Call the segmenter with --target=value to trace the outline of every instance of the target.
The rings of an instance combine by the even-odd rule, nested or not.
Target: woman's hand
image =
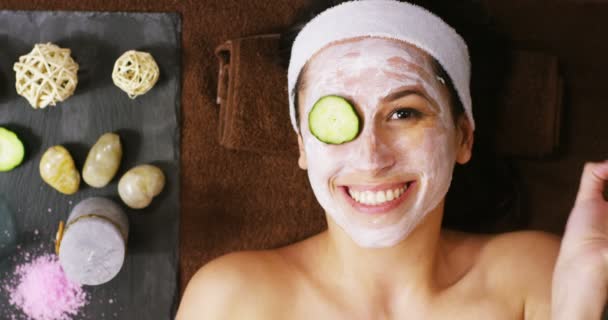
[[[575,204],[568,221],[562,243],[553,278],[552,297],[552,320],[601,319],[608,293],[608,203],[604,198],[604,189],[608,181],[608,161],[600,163],[589,163],[585,166]]]

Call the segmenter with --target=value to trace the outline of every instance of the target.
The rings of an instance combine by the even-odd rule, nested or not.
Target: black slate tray
[[[80,200],[93,196],[106,196],[121,204],[129,216],[130,232],[125,263],[118,276],[103,286],[85,287],[92,301],[74,319],[172,319],[175,313],[178,292],[177,285],[179,206],[180,43],[181,39],[181,19],[176,13],[0,11],[0,125],[16,132],[22,139],[26,148],[26,161],[14,171],[0,174],[0,202],[3,197],[13,213],[0,212],[0,282],[8,277],[25,251],[52,252],[53,241],[59,220],[66,220],[70,211]],[[72,55],[79,65],[79,82],[74,96],[56,106],[34,111],[25,99],[15,93],[13,65],[21,55],[27,54],[35,43],[50,42],[72,50]],[[118,173],[109,186],[99,189],[88,187],[82,180],[80,192],[70,196],[63,195],[46,185],[39,176],[38,165],[43,152],[52,145],[61,144],[69,150],[75,159],[77,167],[81,170],[88,151],[100,135],[109,131],[119,132],[123,145],[123,159]],[[111,74],[114,61],[125,51],[130,49],[148,51],[155,57],[160,69],[160,77],[155,87],[145,95],[132,100],[112,83]],[[121,175],[134,166],[143,163],[151,163],[160,166],[167,178],[165,189],[147,209],[131,210],[121,202],[117,192],[117,182]],[[0,288],[0,319],[19,313],[9,305],[7,293]]]

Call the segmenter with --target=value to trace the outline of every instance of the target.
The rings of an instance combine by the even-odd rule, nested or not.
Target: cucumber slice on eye
[[[309,126],[310,131],[316,138],[325,143],[332,144],[340,144],[348,142],[357,137],[360,127],[360,121],[355,109],[347,100],[341,97],[331,95],[320,98],[314,105],[308,116]]]
[[[23,161],[24,155],[24,146],[15,133],[7,129],[0,127],[0,171],[9,171],[13,169],[19,165]]]

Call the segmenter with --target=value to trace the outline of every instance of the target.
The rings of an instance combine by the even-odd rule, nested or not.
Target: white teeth
[[[377,201],[376,200],[375,195],[374,193],[370,191],[366,191],[365,193],[365,197],[363,202],[369,204],[375,205]]]
[[[377,205],[382,204],[386,202],[391,201],[399,197],[404,193],[408,186],[403,186],[405,187],[394,189],[395,190],[378,191],[374,192],[370,191],[357,191],[351,190],[350,193],[351,197],[356,201],[368,205]]]

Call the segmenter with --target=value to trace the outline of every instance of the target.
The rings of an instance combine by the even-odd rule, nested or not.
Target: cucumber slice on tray
[[[316,138],[323,142],[330,144],[341,144],[351,141],[357,137],[360,129],[360,121],[355,109],[347,100],[341,97],[331,95],[320,98],[314,105],[308,117],[310,131]]]
[[[23,160],[25,154],[24,147],[21,141],[14,132],[11,131],[0,126],[0,172],[5,171],[9,171],[13,169],[19,165]]]

